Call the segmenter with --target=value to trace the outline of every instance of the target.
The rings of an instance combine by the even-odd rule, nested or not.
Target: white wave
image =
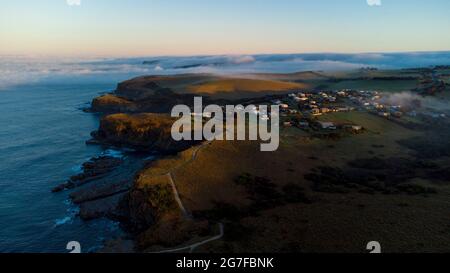
[[[104,151],[100,154],[103,156],[108,156],[116,158],[123,158],[124,156],[124,155],[123,151],[119,150],[109,149]]]
[[[57,219],[56,218],[55,223],[54,227],[62,226],[63,225],[68,224],[72,224],[75,218],[79,213],[80,210],[78,206],[73,203],[70,199],[68,199],[63,202],[69,208],[66,210],[66,214],[63,218]]]
[[[83,166],[81,165],[75,165],[77,166],[73,166],[71,169],[73,173],[78,174],[82,172],[83,170]]]
[[[55,220],[55,227],[67,224],[67,223],[72,222],[73,218],[72,220],[72,217],[68,216],[67,217],[63,217],[65,218]]]

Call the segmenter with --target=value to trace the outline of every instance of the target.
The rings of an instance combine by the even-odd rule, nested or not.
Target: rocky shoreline
[[[165,205],[153,200],[148,200],[149,196],[156,195],[167,192],[161,202],[167,202],[169,206],[173,206],[172,191],[156,185],[153,192],[143,191],[137,183],[141,172],[151,160],[145,160],[146,156],[156,153],[161,156],[176,154],[199,144],[199,142],[175,142],[171,137],[170,130],[174,120],[167,114],[174,104],[192,102],[194,94],[176,95],[168,89],[160,87],[157,83],[146,83],[142,88],[135,86],[134,80],[119,84],[115,92],[94,98],[89,109],[83,109],[87,112],[100,114],[100,120],[99,129],[91,133],[92,139],[85,141],[89,145],[100,145],[106,148],[112,147],[120,149],[129,149],[140,155],[132,158],[119,158],[111,156],[100,156],[92,158],[83,164],[81,173],[71,177],[65,182],[52,189],[54,194],[67,190],[71,191],[69,196],[73,203],[80,207],[79,216],[82,220],[88,221],[104,217],[119,222],[129,236],[105,242],[105,248],[99,252],[137,252],[140,244],[136,241],[143,240],[166,244],[162,239],[166,230],[170,229],[173,236],[169,245],[174,245],[184,242],[186,231],[198,230],[205,233],[209,224],[180,218],[175,207],[168,213],[162,211]],[[151,228],[153,235],[149,235],[149,228]]]
[[[149,246],[162,247],[174,247],[188,241],[193,234],[200,237],[209,235],[215,229],[212,224],[203,219],[194,219],[183,217],[173,198],[173,191],[166,182],[142,186],[139,182],[141,174],[151,162],[141,159],[140,163],[127,167],[130,159],[101,156],[92,159],[83,164],[82,173],[72,177],[66,182],[55,187],[52,192],[56,193],[65,190],[71,190],[70,197],[74,203],[80,206],[79,218],[87,221],[103,217],[119,222],[130,237],[107,242],[104,252],[120,252],[141,251]],[[83,111],[101,115],[99,129],[91,133],[92,138],[85,143],[89,145],[100,145],[104,147],[111,147],[131,149],[136,152],[145,154],[156,153],[163,157],[176,155],[202,143],[198,141],[185,141],[177,142],[172,139],[170,130],[175,120],[168,115],[171,110],[177,104],[191,105],[197,93],[176,92],[163,86],[160,81],[165,82],[165,78],[149,76],[136,78],[119,84],[114,92],[102,95],[92,100],[91,107]],[[235,103],[252,104],[281,97],[277,91],[267,92],[262,96],[256,93],[245,99],[241,98],[227,99],[202,94],[204,102],[220,104]],[[198,78],[210,76],[179,75],[173,78]],[[127,173],[118,177],[112,173]],[[131,245],[136,246],[130,250]]]

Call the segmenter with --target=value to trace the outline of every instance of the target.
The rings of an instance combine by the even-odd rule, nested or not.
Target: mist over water
[[[450,52],[412,52],[410,53],[378,53],[344,54],[325,53],[319,54],[283,54],[249,55],[198,56],[184,57],[171,57],[167,56],[157,57],[82,59],[69,58],[63,59],[17,56],[0,56],[0,90],[14,85],[27,84],[39,82],[66,83],[83,81],[91,83],[109,83],[141,75],[162,74],[166,75],[188,73],[207,73],[226,74],[249,73],[291,73],[300,71],[321,70],[341,70],[356,69],[369,66],[384,69],[392,69],[422,67],[450,64]]]

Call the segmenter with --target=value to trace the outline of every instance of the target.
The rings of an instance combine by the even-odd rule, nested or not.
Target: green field
[[[319,118],[320,121],[328,121],[338,123],[350,123],[363,126],[367,129],[373,131],[383,131],[393,126],[392,123],[385,119],[366,112],[340,112],[336,113],[332,113],[321,116]]]
[[[333,83],[326,86],[330,89],[347,89],[370,90],[374,90],[386,92],[398,92],[409,91],[417,87],[419,81],[413,80],[344,80],[337,83]]]

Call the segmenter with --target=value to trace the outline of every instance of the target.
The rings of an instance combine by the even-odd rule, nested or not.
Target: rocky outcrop
[[[271,96],[283,94],[301,87],[300,85],[288,82],[270,81],[235,78],[220,77],[206,74],[182,74],[184,75],[162,76],[148,76],[138,77],[118,84],[117,88],[113,93],[101,96],[93,100],[91,106],[90,111],[108,114],[117,113],[169,113],[174,106],[182,104],[192,107],[195,96],[202,96],[205,104],[219,104],[219,105],[244,103],[256,99],[260,99],[267,96]]]
[[[90,111],[107,114],[118,113],[168,113],[176,105],[180,104],[191,105],[193,101],[194,94],[183,94],[177,93],[168,88],[162,87],[157,81],[157,77],[140,77],[120,83],[118,84],[117,88],[113,93],[101,96],[96,98],[92,101]]]
[[[118,194],[125,192],[128,192],[132,185],[132,182],[127,180],[122,181],[109,183],[104,184],[106,185],[96,185],[76,191],[70,194],[70,197],[75,204],[79,204],[100,199],[109,197]]]
[[[122,193],[118,194],[105,198],[96,200],[83,203],[80,206],[80,212],[79,214],[82,220],[90,220],[99,218],[103,217],[116,218],[116,212],[121,201],[127,193]]]
[[[174,121],[176,120],[167,115],[159,114],[138,114],[134,115],[124,114],[114,114],[102,118],[99,130],[92,133],[92,137],[97,141],[104,144],[122,147],[128,147],[144,151],[176,152],[184,150],[196,143],[189,141],[182,141],[178,142],[174,140],[171,135],[171,129]]]
[[[118,211],[119,217],[128,229],[133,232],[138,234],[146,230],[161,219],[167,214],[174,213],[180,215],[171,187],[163,177],[156,177],[151,179],[152,183],[141,184],[138,177],[133,188],[125,197],[120,204],[120,208]]]
[[[103,113],[109,113],[130,112],[135,112],[138,110],[138,106],[134,103],[128,100],[111,94],[108,94],[95,98],[92,102],[90,111],[94,112]]]
[[[52,190],[54,192],[58,192],[62,191],[66,189],[72,189],[102,178],[121,164],[123,161],[122,159],[108,156],[101,156],[93,158],[89,161],[83,164],[82,168],[83,172],[77,175],[72,176],[68,181],[64,183],[59,185]]]

